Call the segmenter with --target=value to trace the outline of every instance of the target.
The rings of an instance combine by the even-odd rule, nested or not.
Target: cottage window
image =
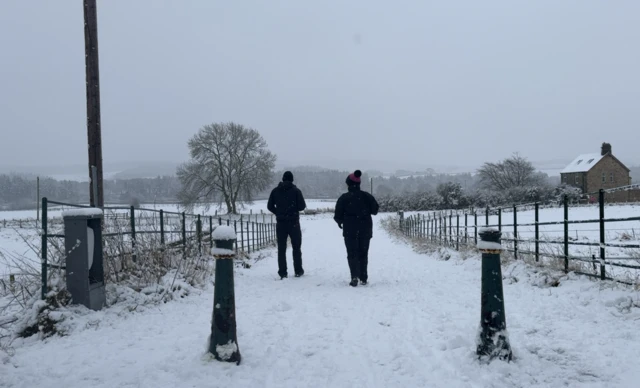
[[[576,175],[575,178],[575,184],[579,184],[579,175]]]
[[[614,180],[614,173],[610,173],[610,182],[612,182],[613,184]]]
[[[579,165],[582,161],[583,160],[578,160],[576,164],[577,165]]]
[[[606,173],[603,172],[602,175],[602,183],[606,183]]]

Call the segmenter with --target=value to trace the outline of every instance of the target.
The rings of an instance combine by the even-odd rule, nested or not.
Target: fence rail
[[[618,215],[606,218],[605,191],[601,190],[598,194],[598,204],[594,206],[574,208],[569,206],[568,196],[563,197],[561,220],[543,220],[540,204],[536,203],[503,208],[485,209],[481,212],[475,211],[441,211],[413,214],[406,217],[404,212],[400,212],[400,230],[406,236],[457,249],[474,248],[477,244],[479,230],[484,227],[493,227],[502,231],[504,247],[517,259],[525,255],[531,257],[538,263],[559,265],[566,273],[572,271],[584,275],[636,285],[640,284],[640,223],[640,214],[630,214],[626,217]],[[570,218],[572,211],[577,212],[589,213],[597,210],[597,217]],[[545,218],[558,218],[558,208],[546,208]],[[637,207],[621,207],[625,213],[640,212]],[[517,221],[520,215],[524,222]],[[624,227],[609,227],[623,224]],[[589,228],[589,224],[598,226]]]

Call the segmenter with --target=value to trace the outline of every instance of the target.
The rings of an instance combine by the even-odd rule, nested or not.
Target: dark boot
[[[350,286],[355,287],[358,285],[358,278],[356,278],[354,277],[349,284]]]

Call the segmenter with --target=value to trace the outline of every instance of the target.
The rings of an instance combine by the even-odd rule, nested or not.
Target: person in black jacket
[[[363,285],[367,284],[368,278],[368,254],[369,246],[373,233],[373,226],[372,215],[376,215],[379,209],[379,205],[373,196],[369,193],[360,190],[360,178],[362,174],[360,170],[357,170],[346,178],[346,183],[348,187],[348,192],[341,195],[336,204],[334,219],[342,230],[346,248],[351,277],[350,285],[354,287],[358,285],[358,278]]]
[[[267,207],[269,211],[276,215],[277,223],[276,230],[278,253],[278,273],[281,279],[288,277],[286,256],[287,240],[290,236],[292,248],[294,270],[296,278],[302,276],[304,272],[302,265],[302,257],[301,248],[302,238],[299,219],[299,212],[306,208],[306,204],[301,191],[293,184],[293,175],[290,171],[286,171],[283,175],[282,182],[275,188],[271,192],[268,202]]]

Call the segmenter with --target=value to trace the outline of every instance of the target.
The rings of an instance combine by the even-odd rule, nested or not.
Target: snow
[[[236,232],[233,227],[229,226],[222,225],[217,227],[216,227],[212,234],[212,238],[215,240],[233,240],[237,239]]]
[[[216,255],[224,256],[231,255],[235,255],[235,251],[228,249],[214,247],[214,248],[211,249],[211,253],[215,256]]]
[[[62,217],[78,217],[83,216],[88,217],[103,216],[103,210],[99,208],[78,208],[66,210],[62,212]]]
[[[594,153],[590,154],[584,154],[580,155],[576,158],[568,165],[560,173],[568,173],[587,172],[601,160],[604,156],[599,153]]]
[[[217,345],[216,347],[216,351],[221,359],[224,360],[229,360],[234,353],[238,350],[238,347],[236,343],[234,343],[231,339],[227,344],[223,345]]]
[[[15,340],[13,357],[0,355],[0,374],[3,387],[67,387],[71,388],[142,387],[470,387],[634,387],[639,380],[640,334],[637,329],[640,316],[639,292],[606,282],[594,281],[571,274],[566,276],[518,262],[503,265],[506,322],[515,361],[481,364],[475,355],[477,329],[480,321],[480,292],[481,264],[479,253],[466,258],[443,248],[431,254],[417,254],[409,245],[393,239],[377,224],[371,244],[368,286],[348,287],[349,276],[343,239],[330,214],[302,219],[304,277],[278,280],[276,250],[261,251],[251,268],[235,268],[234,273],[238,344],[244,357],[240,366],[212,360],[204,349],[211,330],[213,287],[209,284],[204,290],[192,289],[188,296],[152,306],[138,305],[130,312],[118,303],[97,313],[83,308],[69,322],[67,337]],[[555,279],[561,279],[557,287],[550,286]],[[292,266],[290,248],[287,265]]]
[[[501,250],[503,249],[501,244],[499,243],[479,240],[477,244],[477,249],[484,250],[482,249],[491,250]]]

